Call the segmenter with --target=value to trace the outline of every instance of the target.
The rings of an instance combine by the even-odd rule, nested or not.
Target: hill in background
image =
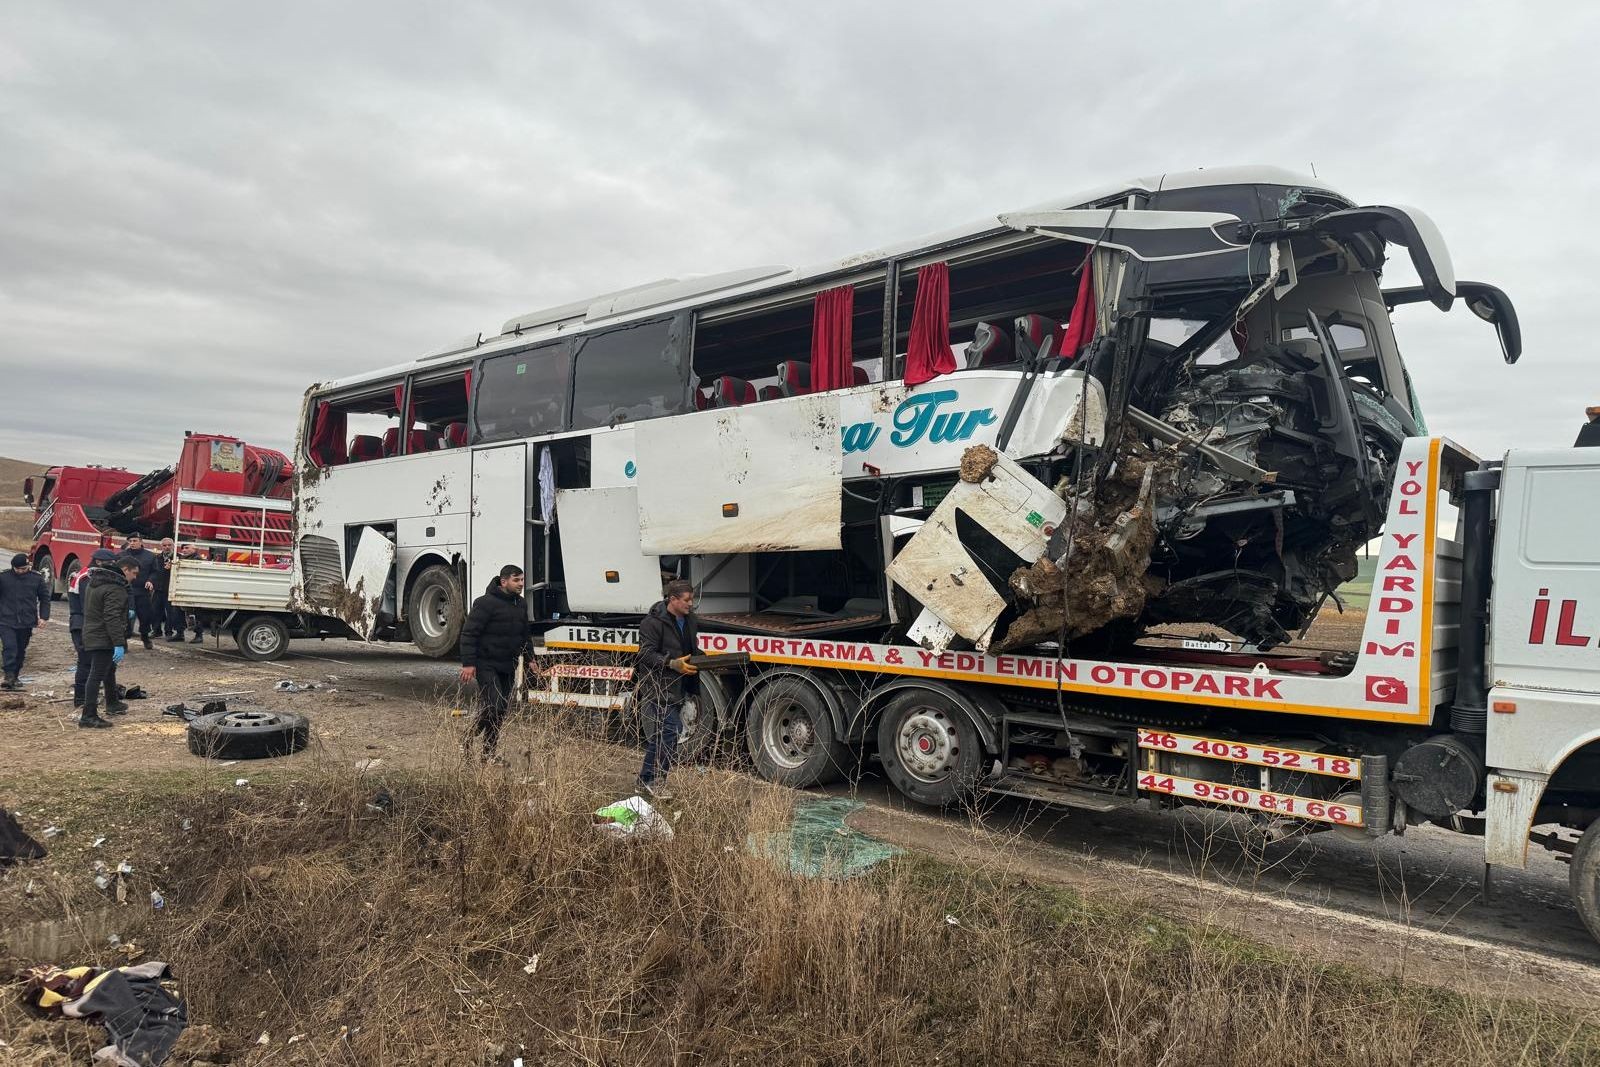
[[[0,509],[23,508],[22,483],[26,477],[41,474],[49,464],[0,457]],[[0,548],[10,552],[25,550],[31,545],[33,520],[31,512],[0,510]]]

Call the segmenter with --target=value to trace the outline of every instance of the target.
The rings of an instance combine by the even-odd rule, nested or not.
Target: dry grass
[[[4,549],[7,553],[26,551],[32,546],[33,516],[28,512],[0,511],[0,549]]]
[[[1575,1064],[1600,1061],[1600,1035],[1574,1016],[1513,1001],[1468,999],[1277,954],[1218,929],[1177,925],[1124,900],[1098,901],[913,857],[847,883],[800,879],[746,848],[750,835],[784,827],[797,796],[718,771],[675,775],[683,813],[672,841],[616,841],[593,830],[590,812],[616,797],[592,745],[542,731],[511,773],[449,765],[384,781],[336,767],[245,789],[211,784],[169,814],[195,820],[163,886],[169,905],[136,934],[151,955],[174,963],[195,1020],[243,1063],[542,1063],[981,1064],[996,1063],[1444,1065]],[[393,801],[387,812],[369,806],[381,785]],[[66,1041],[59,1026],[38,1040]]]

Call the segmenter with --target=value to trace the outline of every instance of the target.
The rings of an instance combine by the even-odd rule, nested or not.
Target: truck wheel
[[[412,584],[407,604],[407,614],[413,641],[423,654],[436,658],[452,657],[458,649],[460,633],[465,617],[465,597],[460,579],[453,569],[444,565],[434,565],[426,568]]]
[[[878,754],[889,779],[902,794],[919,803],[937,807],[948,807],[965,801],[975,793],[984,763],[983,743],[976,728],[964,712],[943,695],[929,691],[911,690],[892,699],[880,713],[878,729]]]
[[[309,723],[305,716],[289,712],[240,711],[215,713],[195,718],[187,724],[187,745],[192,753],[209,758],[230,759],[254,759],[288,755],[305,747],[309,739]]]
[[[1582,835],[1572,855],[1570,871],[1570,883],[1574,904],[1586,928],[1595,939],[1600,940],[1600,820],[1595,820]]]
[[[827,705],[815,687],[794,676],[780,677],[758,690],[746,720],[746,745],[759,776],[767,781],[797,789],[837,781],[846,775],[853,765],[849,747],[838,738]]]
[[[675,763],[689,764],[698,762],[711,752],[718,738],[714,713],[702,697],[687,699],[681,711],[682,727],[674,754]],[[626,693],[624,708],[613,717],[608,735],[611,739],[641,748],[647,740],[643,708],[635,699],[635,693]],[[703,704],[707,708],[703,714],[699,709]]]
[[[271,616],[259,615],[248,619],[235,630],[234,637],[239,650],[244,658],[255,661],[271,661],[279,659],[288,648],[289,634],[286,626],[282,621]]]
[[[56,586],[52,559],[48,551],[38,553],[32,564],[34,572],[43,578],[52,599],[59,599],[61,595]]]
[[[61,583],[62,596],[71,589],[71,584],[83,565],[75,556],[66,560],[62,568]]]

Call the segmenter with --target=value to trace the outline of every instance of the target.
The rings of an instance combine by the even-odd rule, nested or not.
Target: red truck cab
[[[104,531],[105,500],[138,480],[138,475],[121,468],[94,466],[52,466],[41,475],[24,479],[24,500],[34,507],[34,535],[30,554],[35,570],[45,576],[56,596],[64,595],[68,582],[96,548],[109,545],[111,535]]]

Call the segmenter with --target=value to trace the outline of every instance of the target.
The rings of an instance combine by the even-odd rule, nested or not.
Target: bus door
[[[468,604],[480,596],[505,564],[513,563],[526,569],[527,524],[529,519],[529,475],[526,444],[519,443],[474,451],[472,455],[472,505],[469,549],[468,588],[465,595]]]

